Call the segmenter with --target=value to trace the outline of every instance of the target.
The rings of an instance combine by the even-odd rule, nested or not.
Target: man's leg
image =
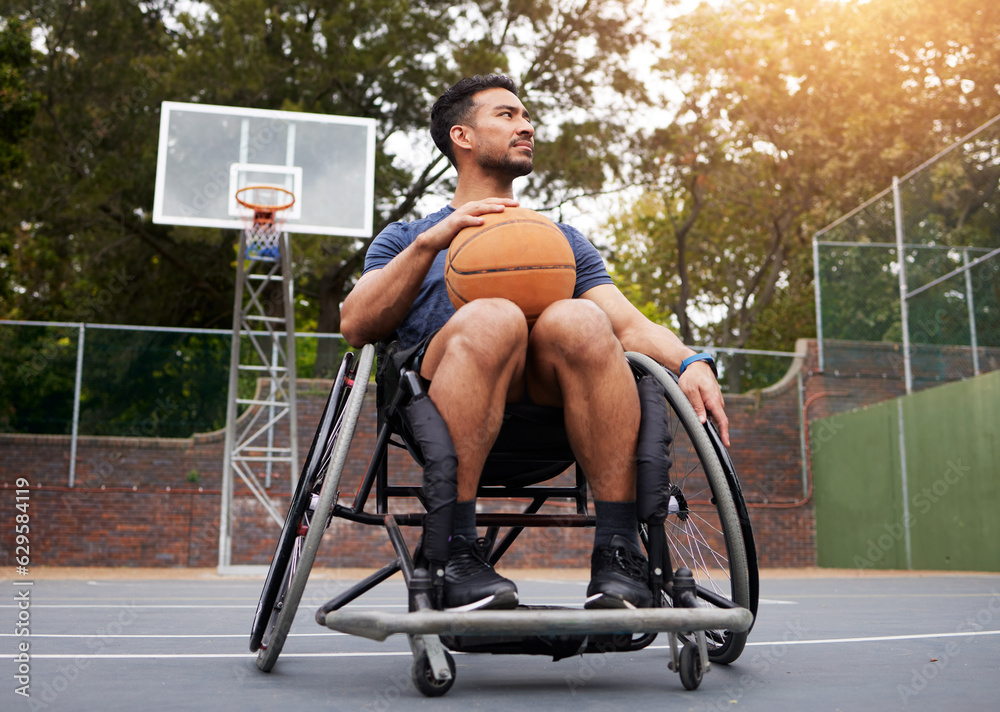
[[[501,427],[505,403],[521,396],[528,331],[523,313],[510,301],[498,299],[481,299],[463,306],[432,339],[421,362],[421,375],[430,381],[429,395],[447,424],[458,454],[458,497],[460,502],[474,499],[485,460]]]
[[[586,475],[595,499],[603,501],[635,501],[635,454],[640,414],[639,400],[634,378],[621,345],[613,333],[610,321],[601,309],[585,299],[559,301],[549,307],[538,320],[530,337],[527,370],[528,394],[536,404],[563,407],[569,441]]]
[[[601,309],[586,299],[559,301],[542,313],[530,336],[526,373],[529,397],[536,403],[563,407],[569,441],[593,492],[597,517],[591,584],[588,590],[588,607],[649,606],[649,593],[645,581],[647,573],[637,537],[635,511],[635,453],[640,416],[640,406],[634,377],[608,319]]]
[[[448,426],[458,457],[458,502],[451,554],[445,573],[445,605],[450,608],[512,607],[517,603],[516,585],[492,571],[476,541],[475,498],[484,463],[502,425],[505,402],[521,397],[527,338],[527,325],[521,309],[508,300],[475,300],[462,307],[432,339],[421,362],[421,375],[431,381],[429,395]]]

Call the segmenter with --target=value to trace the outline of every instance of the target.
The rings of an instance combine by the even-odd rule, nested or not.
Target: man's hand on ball
[[[459,207],[447,218],[420,235],[418,239],[425,243],[429,247],[437,251],[447,249],[459,232],[466,227],[482,225],[484,221],[482,216],[489,213],[501,212],[508,207],[514,208],[519,207],[519,202],[513,199],[501,198],[488,198],[480,201],[472,201]]]

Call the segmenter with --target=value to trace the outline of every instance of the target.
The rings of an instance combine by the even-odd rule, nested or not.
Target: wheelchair
[[[320,607],[314,616],[321,627],[377,640],[405,633],[413,653],[411,677],[419,692],[431,697],[445,694],[455,682],[456,670],[452,652],[549,655],[556,660],[580,654],[637,651],[649,645],[661,632],[669,634],[669,669],[678,673],[685,689],[695,690],[712,663],[730,664],[740,657],[757,613],[759,582],[753,532],[736,471],[712,423],[701,424],[672,373],[641,353],[626,354],[635,375],[643,409],[637,463],[637,507],[640,537],[648,556],[653,608],[596,610],[521,605],[512,610],[448,611],[442,606],[443,572],[450,532],[449,512],[458,492],[442,464],[450,438],[415,372],[388,367],[392,355],[380,344],[376,399],[378,424],[375,448],[353,501],[341,501],[339,484],[376,358],[376,347],[370,345],[344,356],[294,492],[267,575],[251,629],[250,647],[260,671],[269,672],[281,654],[323,535],[334,517],[384,529],[396,558]],[[568,471],[575,463],[567,446],[540,453],[493,448],[480,482],[479,501],[508,500],[522,511],[480,511],[476,526],[485,527],[490,564],[496,564],[526,527],[594,527],[595,518],[588,511],[586,479],[577,465],[574,486],[553,484],[573,478]],[[345,606],[400,572],[408,593],[409,612],[366,611]],[[406,448],[423,469],[423,482],[392,482],[387,467],[389,447]],[[421,527],[420,538],[411,552],[400,528]],[[572,514],[540,513],[546,503],[574,510]],[[406,499],[414,511],[390,513],[390,504]]]

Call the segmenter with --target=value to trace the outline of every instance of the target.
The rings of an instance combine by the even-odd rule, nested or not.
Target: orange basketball
[[[503,212],[484,215],[484,225],[465,228],[455,238],[448,249],[445,270],[445,280],[449,298],[456,309],[475,299],[502,297],[514,302],[523,310],[530,326],[547,306],[555,301],[572,297],[576,279],[576,265],[573,250],[567,238],[554,222],[534,211],[522,208],[506,208]]]

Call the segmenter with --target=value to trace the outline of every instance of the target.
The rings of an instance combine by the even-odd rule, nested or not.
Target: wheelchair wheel
[[[654,375],[664,388],[671,415],[669,427],[673,436],[671,482],[675,487],[665,527],[672,567],[686,566],[692,571],[698,588],[699,603],[703,606],[742,606],[756,615],[758,593],[756,562],[746,509],[734,470],[728,473],[722,463],[731,468],[731,463],[712,425],[701,424],[687,398],[670,373],[652,359],[640,354],[628,353],[629,362],[640,372]],[[741,633],[721,630],[706,632],[710,661],[725,664],[735,661],[744,649],[749,631]],[[671,605],[670,597],[665,595],[665,605]]]
[[[251,631],[250,649],[258,653],[256,664],[263,672],[269,672],[277,661],[297,610],[323,534],[330,521],[341,476],[366,392],[374,357],[374,346],[364,346],[356,364],[354,354],[346,354],[332,389],[289,509],[264,586]]]
[[[428,697],[438,697],[447,693],[453,685],[455,680],[456,666],[451,654],[445,651],[445,657],[452,676],[446,680],[438,680],[434,677],[429,659],[425,652],[414,659],[411,670],[411,678],[416,688],[424,695]]]
[[[686,641],[683,645],[679,657],[679,672],[682,683],[685,689],[693,691],[699,687],[703,678],[703,671],[699,649],[697,644],[691,641]]]
[[[330,436],[349,392],[344,385],[354,359],[354,353],[348,353],[344,358],[326,403],[306,460],[306,464],[296,486],[275,550],[251,629],[250,650],[254,653],[260,648],[265,636],[273,629],[275,616],[287,587],[290,569],[295,567],[300,551],[302,538],[298,532],[314,494],[318,494],[319,477],[324,461],[328,460]]]

